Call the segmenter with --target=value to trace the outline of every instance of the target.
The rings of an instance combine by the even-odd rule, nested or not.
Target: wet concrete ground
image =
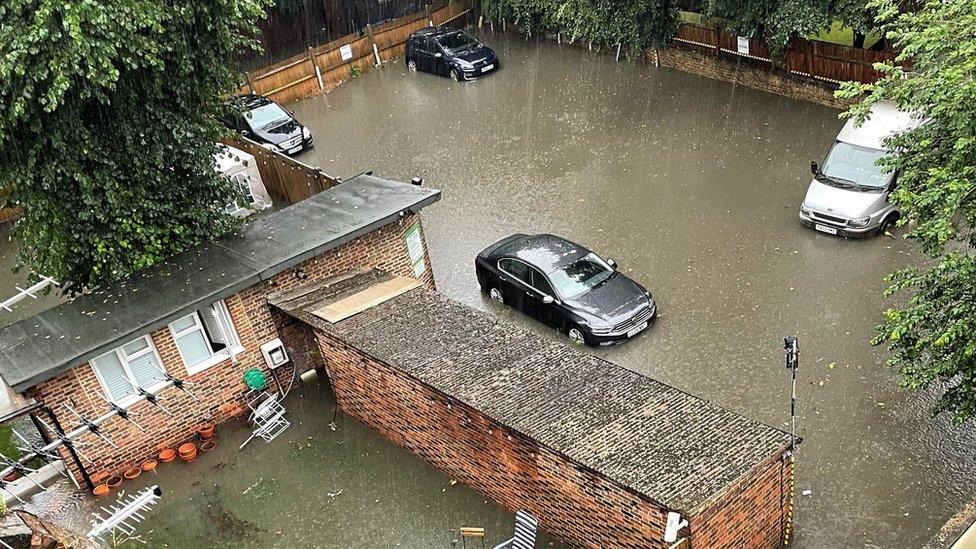
[[[889,237],[849,242],[802,228],[795,216],[809,180],[808,161],[821,158],[842,125],[835,110],[640,63],[616,62],[609,55],[486,33],[485,40],[499,51],[503,69],[479,81],[459,84],[432,75],[408,73],[402,62],[369,73],[327,95],[290,105],[315,134],[317,147],[300,159],[344,178],[365,170],[403,181],[418,175],[444,192],[443,201],[423,214],[438,287],[447,295],[547,334],[552,331],[481,296],[473,271],[473,257],[484,245],[513,232],[555,232],[599,251],[654,292],[662,312],[657,325],[627,344],[595,353],[768,424],[787,427],[790,378],[783,365],[782,336],[797,333],[801,343],[798,430],[805,440],[798,456],[798,491],[811,490],[808,496],[798,495],[796,547],[918,547],[971,498],[976,481],[974,428],[953,428],[945,419],[929,420],[930,395],[900,391],[894,374],[883,366],[884,352],[867,345],[880,318],[885,273],[920,259],[909,243]]]
[[[488,548],[506,539],[514,530],[514,518],[503,509],[468,487],[452,481],[421,459],[387,441],[362,424],[339,414],[334,430],[330,429],[334,402],[328,388],[314,380],[306,386],[296,385],[284,402],[293,425],[277,439],[269,443],[257,438],[238,450],[250,433],[238,420],[217,427],[218,448],[187,464],[178,459],[121,486],[129,494],[156,483],[163,489],[163,497],[138,530],[138,539],[126,542],[122,547],[196,548],[211,547],[260,548],[294,548],[299,547],[441,549],[460,547],[459,526],[484,526]],[[36,497],[32,509],[78,531],[87,533],[93,506],[109,503],[72,492],[63,481],[58,488]],[[564,547],[542,535],[537,547],[558,549]],[[480,549],[481,545],[468,542],[467,548]]]

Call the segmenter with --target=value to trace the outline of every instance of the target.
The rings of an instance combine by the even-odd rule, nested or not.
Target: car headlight
[[[459,66],[463,69],[473,69],[474,65],[472,63],[462,60],[458,60],[458,62]]]
[[[280,152],[281,149],[275,144],[271,143],[262,143],[261,146],[272,151]]]
[[[311,138],[311,134],[310,130],[306,127],[303,127],[302,133],[304,138],[307,139]]]
[[[855,227],[863,227],[867,225],[870,221],[870,216],[863,216],[865,217],[851,218],[849,221],[850,226]]]
[[[801,215],[809,216],[811,212],[810,208],[806,207],[805,205],[801,205],[800,210]]]

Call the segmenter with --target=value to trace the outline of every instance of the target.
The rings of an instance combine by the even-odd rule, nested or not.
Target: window
[[[530,284],[530,269],[527,264],[517,260],[511,259],[503,259],[499,261],[499,268],[504,272],[526,284]]]
[[[226,205],[224,210],[226,214],[234,215],[240,212],[252,209],[255,201],[251,188],[251,181],[249,175],[245,172],[241,171],[233,174],[230,179],[235,185],[235,191],[240,192],[240,197],[233,202]]]
[[[138,394],[138,387],[151,392],[162,380],[163,372],[160,359],[156,350],[148,336],[143,336],[94,359],[90,362],[108,399],[116,403],[124,405],[128,399]]]
[[[531,270],[532,282],[532,286],[537,290],[544,295],[547,295],[551,297],[555,297],[555,295],[551,285],[543,274],[534,268]]]
[[[172,322],[169,327],[188,373],[194,374],[204,370],[228,358],[241,348],[226,305],[223,301],[217,301]]]

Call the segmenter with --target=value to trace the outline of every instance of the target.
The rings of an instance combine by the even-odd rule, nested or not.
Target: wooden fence
[[[833,83],[838,83],[849,80],[873,84],[881,77],[880,73],[873,68],[873,64],[894,59],[896,53],[874,51],[797,38],[790,41],[780,61],[774,59],[769,48],[760,40],[738,37],[726,32],[719,26],[707,27],[689,23],[682,23],[673,41],[675,45],[689,47],[720,56],[746,58],[773,68],[778,68],[793,74]]]
[[[326,174],[318,168],[309,166],[283,154],[269,150],[255,142],[245,138],[225,139],[227,144],[249,153],[255,157],[257,165],[266,188],[277,197],[284,198],[290,205],[306,199],[315,194],[339,184],[341,180]]]
[[[246,84],[238,89],[237,93],[256,93],[270,97],[280,103],[284,103],[333,89],[356,73],[363,73],[379,63],[402,56],[407,38],[413,32],[431,24],[440,25],[456,21],[468,15],[476,8],[477,0],[455,0],[439,2],[440,7],[429,7],[424,11],[374,27],[368,26],[362,36],[354,34],[311,48],[306,52],[257,71],[246,73]]]

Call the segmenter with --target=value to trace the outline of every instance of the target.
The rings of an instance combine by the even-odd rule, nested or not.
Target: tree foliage
[[[867,95],[847,113],[862,120],[873,105],[882,100],[892,101],[902,110],[922,113],[928,122],[888,141],[893,153],[882,159],[887,168],[899,171],[898,186],[891,197],[914,227],[905,236],[917,242],[931,260],[926,266],[902,270],[891,275],[887,295],[907,295],[906,305],[888,310],[873,344],[887,344],[891,353],[889,364],[898,371],[903,385],[916,390],[936,386],[943,391],[934,413],[947,412],[960,424],[976,415],[976,218],[976,7],[972,0],[927,0],[915,11],[903,14],[894,0],[870,0],[889,38],[901,51],[895,62],[876,66],[885,76],[874,85],[847,83],[838,94],[851,99]]]
[[[725,20],[729,31],[739,35],[767,40],[773,52],[782,52],[792,37],[813,35],[830,28],[833,21],[838,20],[860,33],[865,33],[872,28],[874,11],[864,0],[706,0],[705,9],[707,15]]]
[[[220,211],[233,196],[234,189],[215,173],[212,154],[222,129],[216,117],[221,107],[221,95],[232,89],[238,80],[229,63],[235,53],[252,45],[253,23],[263,15],[267,0],[6,0],[0,4],[0,187],[13,189],[9,202],[22,206],[24,214],[14,231],[22,243],[20,260],[31,265],[34,271],[59,279],[69,292],[123,277],[231,228],[234,222]]]
[[[482,0],[483,13],[491,20],[511,20],[521,29],[529,33],[545,32],[562,33],[568,40],[589,42],[607,46],[621,44],[630,46],[636,51],[642,51],[649,46],[666,44],[673,36],[678,26],[677,11],[673,0]]]

